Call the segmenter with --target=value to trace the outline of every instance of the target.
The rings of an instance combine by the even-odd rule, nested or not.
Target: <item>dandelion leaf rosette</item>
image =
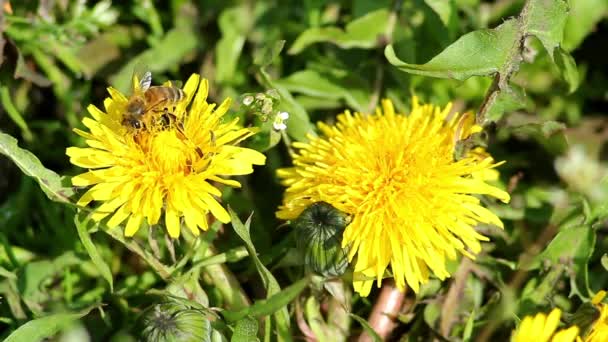
[[[121,122],[129,99],[114,88],[109,88],[110,97],[104,101],[105,112],[91,104],[88,109],[91,116],[82,120],[88,131],[75,129],[76,133],[85,138],[88,147],[69,147],[66,152],[73,164],[90,170],[71,179],[74,186],[91,187],[79,198],[78,205],[85,206],[94,201],[101,202],[92,217],[97,221],[108,217],[107,224],[110,229],[126,221],[125,236],[133,236],[145,220],[150,226],[163,221],[170,237],[179,238],[182,222],[196,235],[208,228],[207,214],[211,214],[218,220],[227,224],[231,217],[217,199],[222,193],[218,185],[240,187],[240,183],[228,177],[238,175],[245,175],[253,172],[253,165],[264,165],[266,156],[254,150],[241,147],[238,144],[255,133],[252,129],[239,127],[238,119],[226,120],[224,116],[230,107],[230,98],[218,106],[207,102],[208,82],[195,74],[188,79],[183,89],[186,96],[171,109],[177,123],[157,129],[149,129],[133,133]]]
[[[322,137],[310,137],[310,142],[295,142],[294,167],[279,169],[278,174],[286,188],[283,203],[276,215],[282,219],[294,219],[313,203],[322,201],[351,216],[352,220],[343,232],[342,247],[349,249],[349,261],[353,262],[355,274],[354,287],[363,296],[368,295],[374,280],[380,285],[389,266],[398,287],[404,290],[406,283],[416,292],[432,273],[442,280],[450,275],[446,268],[446,259],[456,259],[459,252],[471,258],[481,250],[480,242],[488,239],[475,230],[476,224],[481,222],[502,227],[502,222],[496,215],[481,205],[479,195],[487,195],[508,203],[510,198],[508,193],[488,183],[499,177],[495,167],[499,165],[487,152],[480,148],[472,149],[459,159],[454,159],[456,144],[481,130],[470,113],[462,115],[450,113],[451,106],[442,109],[432,105],[420,105],[415,97],[411,111],[408,115],[396,113],[391,102],[386,99],[373,115],[346,112],[338,116],[336,125],[318,124]]]

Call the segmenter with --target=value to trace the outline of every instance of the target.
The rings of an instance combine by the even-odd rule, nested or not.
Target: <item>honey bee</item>
[[[176,104],[185,97],[184,91],[178,87],[172,85],[168,86],[151,86],[151,72],[145,72],[139,83],[134,83],[134,88],[126,106],[123,116],[122,124],[128,128],[137,131],[150,129],[154,126],[158,126],[164,128],[175,122],[177,118],[168,110],[172,105],[174,110]]]

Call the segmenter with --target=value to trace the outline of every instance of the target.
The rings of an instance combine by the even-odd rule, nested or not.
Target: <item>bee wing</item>
[[[150,71],[146,71],[142,77],[139,83],[140,90],[142,91],[146,91],[151,86],[152,78],[151,73]]]

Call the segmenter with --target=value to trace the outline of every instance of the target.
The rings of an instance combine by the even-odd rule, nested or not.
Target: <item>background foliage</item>
[[[608,192],[605,150],[608,128],[605,112],[608,90],[608,68],[601,46],[608,31],[608,4],[605,0],[483,2],[478,0],[354,1],[199,1],[175,0],[164,2],[9,1],[3,0],[0,18],[0,154],[0,260],[0,332],[11,341],[36,340],[52,336],[59,341],[130,341],[138,338],[139,315],[150,311],[169,294],[174,302],[162,312],[193,312],[192,317],[210,317],[196,323],[205,339],[247,341],[255,338],[289,340],[299,338],[304,320],[319,340],[338,341],[360,334],[376,297],[352,298],[349,282],[335,281],[320,288],[318,279],[307,277],[295,250],[294,232],[273,217],[282,193],[274,173],[277,168],[290,163],[284,138],[235,100],[233,110],[247,124],[260,125],[261,131],[249,145],[268,154],[268,164],[242,180],[243,190],[226,190],[223,200],[233,208],[233,227],[216,224],[200,239],[167,240],[159,229],[142,229],[134,239],[125,240],[121,230],[111,231],[93,225],[70,204],[74,192],[64,176],[81,172],[69,164],[64,148],[84,143],[71,129],[80,126],[88,103],[101,105],[109,84],[127,92],[133,70],[140,64],[153,72],[155,84],[168,79],[184,80],[195,71],[210,80],[210,98],[216,102],[273,89],[281,96],[272,106],[290,113],[287,132],[288,140],[303,140],[318,119],[330,122],[345,108],[370,112],[382,97],[391,99],[400,111],[408,112],[411,94],[439,105],[452,101],[457,110],[473,109],[488,132],[486,144],[496,159],[508,161],[500,168],[504,185],[513,196],[510,205],[487,204],[507,223],[504,232],[493,227],[478,227],[491,238],[475,263],[465,258],[452,264],[453,279],[441,283],[433,279],[417,297],[409,293],[392,338],[422,340],[441,336],[448,340],[479,340],[508,336],[519,318],[556,305],[571,313],[600,289],[607,288],[606,225]],[[252,212],[251,222],[240,222]]]

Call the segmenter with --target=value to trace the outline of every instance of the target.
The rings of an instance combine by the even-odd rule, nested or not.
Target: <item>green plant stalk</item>
[[[215,264],[213,265],[209,265],[203,268],[202,271],[206,279],[210,279],[213,286],[215,286],[222,295],[227,304],[227,308],[235,311],[243,309],[251,305],[251,301],[245,293],[236,277],[228,268],[225,264]],[[209,246],[205,249],[204,258],[208,259],[218,254],[213,246]]]
[[[169,267],[163,264],[148,252],[141,248],[141,246],[132,239],[125,239],[122,229],[123,228],[117,227],[115,228],[102,230],[110,236],[117,241],[121,243],[128,249],[139,256],[150,265],[153,269],[162,279],[166,281],[171,278],[172,269]]]

